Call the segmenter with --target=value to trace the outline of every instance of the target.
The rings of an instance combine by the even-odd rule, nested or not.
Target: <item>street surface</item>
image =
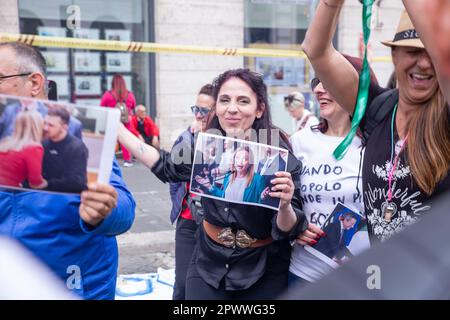
[[[133,194],[137,204],[135,221],[131,229],[127,232],[117,237],[119,248],[119,274],[143,273],[156,272],[157,268],[161,267],[166,269],[170,268],[174,268],[174,250],[175,228],[171,224],[169,218],[171,203],[169,193],[169,185],[161,182],[152,174],[150,170],[143,165],[137,162],[131,167],[124,167],[121,165],[122,172],[125,182]],[[122,159],[118,160],[122,165]]]

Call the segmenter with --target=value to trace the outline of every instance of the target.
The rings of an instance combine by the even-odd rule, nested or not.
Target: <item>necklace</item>
[[[395,152],[395,160],[394,157],[394,151],[395,147],[394,140],[394,124],[398,103],[394,108],[392,117],[391,126],[391,152],[390,165],[390,169],[388,177],[388,197],[387,201],[382,204],[382,208],[383,218],[387,223],[391,222],[392,218],[397,212],[397,208],[396,204],[392,201],[393,195],[393,180],[394,174],[398,164],[400,157],[400,155],[407,143],[408,136],[406,136],[400,148],[399,153]]]

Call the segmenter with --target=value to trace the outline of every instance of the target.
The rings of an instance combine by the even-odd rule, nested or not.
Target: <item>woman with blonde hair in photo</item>
[[[0,141],[0,175],[0,184],[5,186],[18,187],[23,187],[25,180],[31,188],[42,189],[47,186],[47,182],[42,175],[42,163],[44,152],[41,142],[43,133],[43,120],[41,115],[36,111],[21,111],[18,115],[15,121],[15,126],[13,135]]]
[[[254,171],[255,162],[252,150],[248,147],[240,147],[235,150],[232,160],[231,172],[225,176],[222,187],[219,187],[214,184],[212,186],[207,178],[196,177],[197,182],[210,190],[211,194],[225,199],[240,202],[244,201],[247,202],[260,203],[262,194],[264,190],[265,186],[263,177]]]

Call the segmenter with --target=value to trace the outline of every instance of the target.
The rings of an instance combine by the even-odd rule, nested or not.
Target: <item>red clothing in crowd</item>
[[[117,101],[116,100],[112,94],[111,91],[106,91],[103,96],[100,103],[100,106],[108,107],[113,108],[117,105]],[[136,100],[134,95],[130,90],[129,92],[125,103],[131,116],[134,112],[134,109],[136,105]],[[122,153],[124,161],[131,161],[131,154],[124,146],[120,146],[122,147]],[[126,127],[129,131],[130,129],[130,123],[128,123],[123,125]]]
[[[32,145],[30,146],[26,146],[22,151],[16,151],[0,152],[0,184],[15,187],[20,187],[23,181],[28,180],[28,183],[33,186],[37,186],[43,183],[42,170],[42,162],[44,154],[44,148],[40,145]]]
[[[187,202],[188,193],[184,198],[183,197],[182,204],[182,210],[180,214],[180,217],[185,218],[183,219],[193,220],[193,218]],[[189,193],[190,187],[190,183],[186,183],[187,192],[188,191]]]
[[[111,91],[106,91],[103,96],[100,103],[101,106],[110,107],[112,108],[116,106],[117,102],[113,95],[112,95]],[[126,105],[130,114],[134,114],[134,109],[136,105],[136,100],[134,95],[130,90],[127,97],[127,98],[125,102]]]
[[[144,120],[144,130],[146,135],[149,136],[153,136],[151,137],[158,136],[159,138],[159,129],[153,121],[150,116],[146,116]],[[129,129],[134,135],[139,136],[140,134],[138,130],[138,120],[137,116],[133,116],[130,123],[130,127]]]

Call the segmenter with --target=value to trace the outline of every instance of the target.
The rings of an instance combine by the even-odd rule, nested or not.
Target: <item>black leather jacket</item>
[[[300,182],[301,162],[289,151],[287,171],[291,173],[296,188],[291,203],[297,217],[297,222],[291,231],[287,233],[282,231],[277,227],[276,220],[278,212],[267,208],[255,206],[239,204],[203,197],[202,202],[205,220],[214,225],[222,227],[230,227],[234,230],[243,229],[252,237],[259,239],[264,239],[271,236],[275,241],[266,246],[255,248],[228,248],[215,242],[206,235],[204,229],[200,226],[194,255],[194,259],[199,275],[210,285],[217,288],[224,277],[226,290],[240,290],[247,289],[268,272],[277,274],[282,273],[287,275],[289,266],[291,249],[290,240],[294,239],[307,228],[308,223],[303,212],[300,197]],[[190,181],[192,165],[184,163],[179,164],[175,163],[170,153],[161,150],[159,159],[151,170],[162,182]],[[191,140],[192,145],[186,146],[183,150],[188,150],[193,155],[194,146]],[[289,150],[288,146],[281,141],[280,147]]]

